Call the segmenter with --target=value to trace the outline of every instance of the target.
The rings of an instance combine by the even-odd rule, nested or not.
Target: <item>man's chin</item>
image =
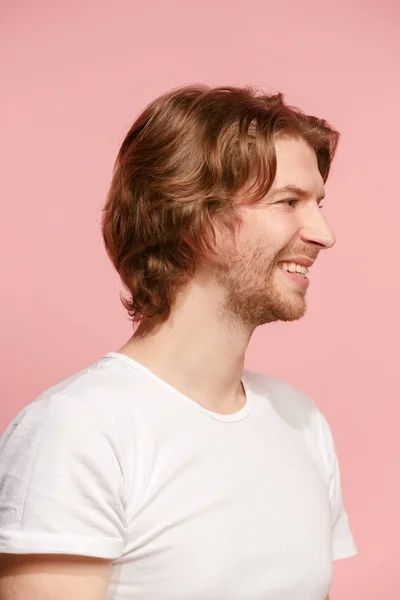
[[[276,316],[277,321],[289,322],[299,320],[305,316],[307,309],[306,299],[304,294],[294,292],[294,293],[283,295],[276,299],[273,312]]]
[[[286,311],[283,314],[282,312],[279,319],[276,319],[283,322],[290,322],[294,321],[299,320],[305,316],[306,312],[306,308],[302,309],[304,310],[298,311],[294,311],[290,312]]]

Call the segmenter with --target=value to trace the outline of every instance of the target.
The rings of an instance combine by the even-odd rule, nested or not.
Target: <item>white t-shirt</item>
[[[55,553],[87,555],[114,559],[107,600],[325,600],[332,580],[332,560],[358,555],[342,501],[339,468],[329,425],[311,399],[282,381],[244,370],[243,379],[247,399],[244,407],[233,415],[221,415],[206,409],[167,384],[142,365],[121,354],[110,352],[96,363],[41,394],[16,417],[3,435],[0,447],[0,551],[10,553]]]

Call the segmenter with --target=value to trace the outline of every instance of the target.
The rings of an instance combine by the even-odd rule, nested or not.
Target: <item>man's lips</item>
[[[290,263],[295,263],[304,266],[308,268],[312,266],[313,265],[315,261],[305,257],[301,257],[300,256],[296,257],[287,258],[280,260],[278,264],[281,263],[285,262]]]
[[[279,269],[283,274],[285,276],[293,282],[299,286],[305,289],[309,287],[310,281],[307,276],[302,275],[298,273],[293,273],[280,268]]]

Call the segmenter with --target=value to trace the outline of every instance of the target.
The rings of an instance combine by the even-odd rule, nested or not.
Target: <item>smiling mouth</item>
[[[308,287],[310,282],[307,276],[308,268],[303,265],[301,265],[294,263],[283,262],[278,264],[279,269],[284,273],[285,277],[295,283],[300,287],[304,288],[304,289]]]
[[[290,273],[299,275],[305,278],[309,270],[306,266],[293,262],[280,262],[279,264],[278,262],[278,267],[282,269],[282,270]]]

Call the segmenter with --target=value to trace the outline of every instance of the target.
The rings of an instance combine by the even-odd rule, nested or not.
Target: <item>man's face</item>
[[[318,169],[315,151],[303,139],[281,138],[276,141],[277,173],[271,190],[262,200],[251,206],[240,206],[239,211],[242,221],[235,243],[227,236],[221,239],[220,249],[224,256],[231,257],[228,266],[221,264],[217,266],[216,273],[217,282],[224,288],[224,307],[229,315],[253,327],[277,320],[290,321],[300,319],[306,313],[306,293],[309,281],[303,273],[294,274],[286,270],[295,268],[281,262],[308,262],[308,266],[316,259],[321,249],[330,248],[336,241],[318,205],[324,195],[324,184]],[[278,191],[292,185],[292,190]],[[293,188],[303,190],[303,194]]]

